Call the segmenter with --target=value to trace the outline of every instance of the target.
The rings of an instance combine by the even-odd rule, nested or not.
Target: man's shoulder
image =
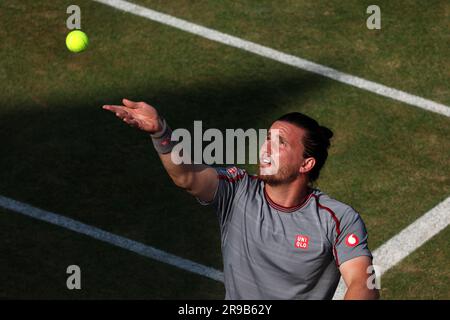
[[[333,217],[333,216],[340,220],[344,218],[352,218],[359,215],[357,211],[350,205],[333,197],[322,191],[318,189],[314,189],[313,194],[315,196],[319,209],[326,211]]]
[[[230,182],[250,181],[258,181],[258,177],[255,175],[249,174],[245,169],[237,167],[238,166],[228,166],[226,167],[215,167],[214,169],[217,171],[218,179],[224,180]]]

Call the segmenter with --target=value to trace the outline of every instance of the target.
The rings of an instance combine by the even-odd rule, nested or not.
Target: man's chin
[[[258,179],[262,181],[267,185],[274,186],[283,184],[284,182],[278,178],[277,177],[276,175],[264,175],[258,174]]]
[[[272,173],[272,171],[270,167],[259,167],[258,174],[258,179],[264,181],[266,184],[273,185],[282,183],[277,175]]]
[[[259,165],[258,171],[258,175],[263,176],[275,176],[278,172],[278,167],[274,165],[270,164],[271,165]]]
[[[283,175],[283,169],[280,173],[277,169],[277,172],[273,172],[274,170],[270,167],[261,167],[260,165],[258,172],[258,179],[263,181],[267,184],[272,186],[286,184],[291,182],[297,178],[298,174]]]

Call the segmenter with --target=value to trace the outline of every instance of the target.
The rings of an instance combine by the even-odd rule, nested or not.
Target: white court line
[[[21,202],[5,197],[0,195],[0,207],[43,221],[74,231],[127,250],[134,252],[138,254],[182,269],[223,283],[223,273],[217,270],[177,256],[160,250],[155,248],[103,230],[57,214],[43,210]]]
[[[450,224],[450,196],[426,213],[374,251],[373,255],[374,257],[373,264],[380,267],[380,276],[398,263]],[[345,283],[341,280],[333,299],[343,299],[346,289]]]
[[[393,99],[407,104],[450,117],[450,107],[418,96],[414,95],[371,81],[355,76],[291,55],[245,40],[208,28],[165,14],[122,0],[92,0],[120,10],[158,22],[220,43],[246,51],[292,66],[314,73],[333,79],[337,81]]]

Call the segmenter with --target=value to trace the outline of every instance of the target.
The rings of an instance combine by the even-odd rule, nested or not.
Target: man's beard
[[[285,167],[279,168],[279,169],[276,174],[264,175],[266,174],[261,174],[261,167],[259,167],[258,178],[266,183],[266,184],[274,186],[279,185],[287,184],[295,180],[300,174],[296,168],[287,167],[287,166]]]

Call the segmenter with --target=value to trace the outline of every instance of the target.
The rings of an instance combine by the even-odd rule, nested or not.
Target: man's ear
[[[303,163],[299,170],[301,174],[302,173],[305,174],[311,171],[315,165],[316,161],[315,158],[311,157],[309,158],[304,159]]]

